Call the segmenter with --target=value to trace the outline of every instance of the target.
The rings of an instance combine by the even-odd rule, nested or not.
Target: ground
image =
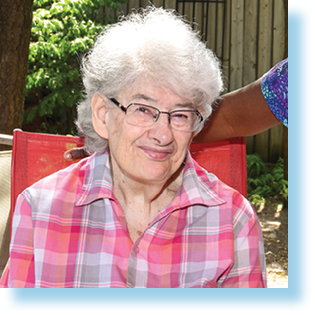
[[[259,208],[257,212],[261,225],[263,234],[265,251],[267,268],[267,282],[268,288],[288,288],[288,208],[283,208],[275,199],[266,199],[266,203]]]

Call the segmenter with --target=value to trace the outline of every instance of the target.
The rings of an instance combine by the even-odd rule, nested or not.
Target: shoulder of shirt
[[[193,161],[194,165],[193,165],[196,172],[197,177],[202,186],[207,188],[212,192],[220,197],[220,198],[225,199],[228,197],[230,198],[234,198],[236,196],[241,196],[241,197],[246,199],[241,193],[221,180],[214,174],[209,172],[198,164],[194,159]]]
[[[216,195],[220,199],[225,201],[227,206],[232,206],[233,208],[234,215],[236,215],[240,212],[245,212],[249,218],[250,217],[254,216],[254,210],[247,198],[238,191],[232,187],[228,185],[221,180],[214,174],[209,172],[203,168],[194,160],[194,167],[198,180],[201,185],[208,193]]]
[[[252,220],[257,221],[257,216],[255,211],[248,199],[235,189],[231,187],[223,182],[215,175],[206,171],[205,170],[205,175],[208,179],[210,183],[209,184],[209,188],[218,196],[226,202],[226,206],[231,207],[232,211],[234,225],[237,226],[237,229],[241,229],[246,223]]]

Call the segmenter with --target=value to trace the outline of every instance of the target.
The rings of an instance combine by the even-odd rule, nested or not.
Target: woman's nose
[[[158,118],[155,122],[150,128],[148,132],[150,138],[154,138],[160,145],[166,145],[172,142],[174,138],[173,131],[170,122],[170,114],[161,112]]]

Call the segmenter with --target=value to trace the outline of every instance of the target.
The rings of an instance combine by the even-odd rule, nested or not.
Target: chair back
[[[50,174],[68,166],[74,162],[65,161],[63,155],[65,151],[75,147],[81,147],[85,144],[83,138],[77,137],[34,133],[18,130],[14,130],[13,135],[11,181],[11,219],[14,209],[17,196],[26,188],[42,178]],[[246,163],[245,142],[245,138],[236,138],[212,143],[192,144],[190,148],[193,157],[199,164],[210,172],[218,176],[222,181],[231,186],[246,196]]]
[[[71,162],[64,160],[63,155],[65,151],[75,147],[80,147],[84,145],[84,139],[79,137],[44,134],[29,132],[25,132],[16,128],[13,133],[12,157],[11,170],[11,219],[14,210],[17,197],[23,190],[42,178],[59,170],[66,167],[75,162],[76,161],[71,161]]]
[[[243,196],[247,197],[247,179],[246,156],[246,144],[244,136],[210,143],[192,144],[190,147],[190,151],[193,158],[204,168],[209,172],[214,174],[225,183],[240,192]]]

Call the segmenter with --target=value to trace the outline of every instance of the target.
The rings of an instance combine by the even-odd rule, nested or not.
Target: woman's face
[[[123,180],[125,177],[144,184],[165,183],[179,168],[182,164],[193,135],[193,132],[184,132],[173,130],[169,124],[168,115],[161,114],[156,122],[151,127],[144,127],[131,125],[127,122],[125,113],[117,106],[110,105],[107,109],[105,116],[104,127],[106,130],[105,136],[108,140],[110,152],[111,162],[114,178]],[[176,109],[187,108],[187,100],[184,100],[176,94],[169,90],[160,88],[156,88],[153,84],[146,83],[122,93],[116,100],[125,107],[132,103],[137,103],[154,106],[162,111],[168,112]]]

